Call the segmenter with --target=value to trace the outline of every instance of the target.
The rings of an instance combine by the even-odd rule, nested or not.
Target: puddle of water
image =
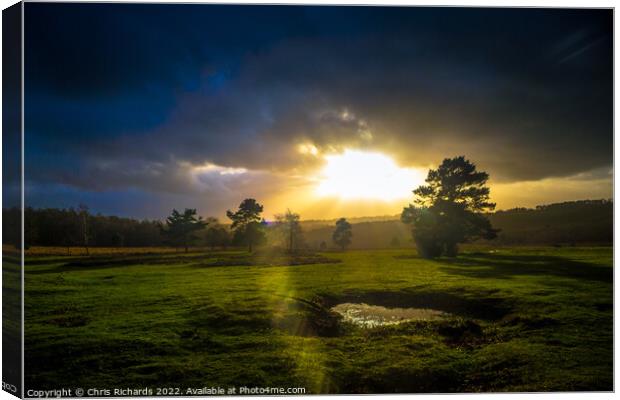
[[[387,308],[382,306],[370,305],[363,303],[344,303],[334,306],[331,310],[341,315],[345,321],[367,328],[371,328],[381,326],[392,325],[415,320],[436,320],[444,318],[451,315],[442,311],[426,308]]]

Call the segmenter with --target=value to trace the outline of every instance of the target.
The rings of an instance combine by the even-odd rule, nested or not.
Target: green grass
[[[3,381],[9,384],[21,389],[21,381],[22,371],[21,364],[22,334],[21,325],[22,327],[21,313],[22,309],[21,286],[21,259],[19,254],[14,251],[10,252],[3,252],[2,265],[2,331],[3,351],[2,355],[3,369]]]
[[[189,387],[218,386],[306,387],[308,393],[442,392],[613,390],[612,248],[506,248],[493,251],[483,248],[468,250],[455,259],[422,260],[412,250],[360,251],[295,257],[249,256],[242,252],[101,256],[89,258],[29,257],[26,264],[26,388],[91,387]],[[382,328],[364,329],[340,323],[328,308],[342,301],[360,301],[375,305],[430,307],[450,312],[454,316],[444,321],[411,322]]]

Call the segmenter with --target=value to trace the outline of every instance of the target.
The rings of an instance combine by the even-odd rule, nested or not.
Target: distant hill
[[[613,202],[609,200],[583,200],[538,206],[534,209],[519,208],[503,211],[499,211],[489,215],[489,219],[495,227],[502,229],[495,242],[503,244],[613,244]]]
[[[497,239],[490,242],[499,245],[580,245],[590,244],[609,245],[613,243],[613,202],[609,200],[582,200],[538,206],[534,209],[518,208],[489,213],[488,216],[493,226],[501,230]],[[397,216],[355,219],[348,219],[353,225],[353,240],[351,248],[383,248],[412,246],[410,227],[400,222]],[[314,248],[319,248],[322,241],[331,247],[331,236],[335,221],[303,221],[302,226],[307,244]]]
[[[400,219],[400,215],[386,215],[384,216],[356,217],[346,217],[347,221],[352,224],[371,222],[397,221]],[[332,218],[334,219],[322,220],[303,220],[302,222],[307,229],[311,229],[334,225],[339,218]]]

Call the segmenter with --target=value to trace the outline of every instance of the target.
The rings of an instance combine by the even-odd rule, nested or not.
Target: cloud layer
[[[465,154],[501,184],[566,177],[612,166],[612,15],[611,10],[407,8],[351,7],[67,4],[28,3],[26,37],[26,118],[27,178],[31,187],[65,186],[76,192],[140,192],[152,197],[180,196],[198,202],[207,198],[219,206],[252,191],[269,198],[311,184],[307,177],[326,161],[319,155],[351,149],[365,149],[387,153],[403,167],[428,167],[449,156]],[[210,164],[214,169],[195,173]],[[221,173],[236,170],[244,173]]]

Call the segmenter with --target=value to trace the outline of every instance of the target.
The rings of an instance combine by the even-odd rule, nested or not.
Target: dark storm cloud
[[[183,5],[60,5],[31,3],[27,5],[27,119],[31,158],[40,165],[29,174],[32,180],[61,182],[84,189],[135,188],[159,192],[179,193],[198,190],[187,171],[206,163],[264,171],[304,171],[321,161],[298,153],[298,145],[310,142],[322,151],[337,151],[345,147],[379,149],[395,156],[402,165],[421,166],[463,153],[490,172],[496,180],[513,181],[572,175],[612,165],[612,13],[608,10],[370,8],[354,7],[254,7]],[[50,153],[68,161],[50,163]],[[241,179],[245,174],[225,178]]]
[[[26,34],[28,83],[33,87],[52,90],[66,95],[87,97],[120,94],[160,85],[179,90],[194,88],[202,73],[207,73],[215,65],[233,67],[237,58],[248,50],[270,41],[311,30],[303,21],[304,10],[300,7],[243,7],[190,5],[124,4],[43,4],[28,4]]]

